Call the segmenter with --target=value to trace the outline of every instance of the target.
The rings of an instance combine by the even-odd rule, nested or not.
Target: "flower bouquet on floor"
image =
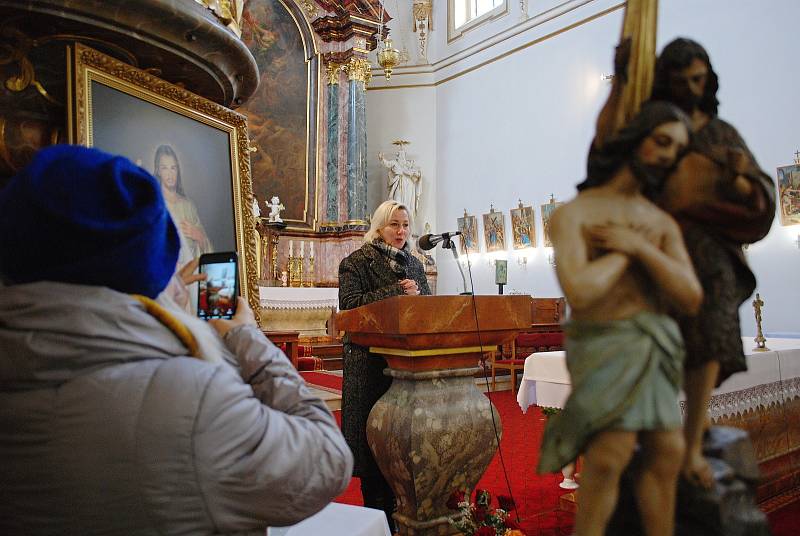
[[[525,536],[516,522],[509,517],[509,513],[515,509],[514,501],[510,497],[498,495],[498,508],[492,508],[492,497],[488,491],[477,489],[475,493],[474,504],[463,490],[457,490],[453,492],[447,502],[447,507],[454,511],[458,509],[459,513],[449,518],[450,524],[466,536]]]

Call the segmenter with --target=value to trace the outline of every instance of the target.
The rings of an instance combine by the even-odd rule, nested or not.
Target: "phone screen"
[[[197,316],[203,319],[231,319],[235,313],[238,287],[237,258],[235,252],[231,253],[225,253],[205,254],[201,256],[199,270],[207,276],[206,280],[198,282],[198,299]]]

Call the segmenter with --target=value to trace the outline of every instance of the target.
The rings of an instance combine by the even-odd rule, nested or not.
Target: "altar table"
[[[319,535],[332,536],[392,536],[387,521],[385,513],[381,510],[336,503],[330,503],[321,511],[297,524],[287,527],[272,527],[267,529],[267,536],[315,536]]]
[[[274,331],[298,331],[301,337],[321,336],[326,334],[326,322],[338,306],[338,288],[313,287],[309,288],[299,287],[260,287],[259,292],[262,324],[266,329]]]
[[[798,396],[800,392],[800,339],[769,339],[766,344],[770,351],[764,352],[752,351],[755,344],[751,337],[743,337],[742,341],[748,365],[748,371],[734,375],[713,392],[709,410],[712,419],[730,416]],[[561,408],[571,391],[570,379],[565,360],[565,351],[532,353],[526,360],[523,377],[516,399],[524,412],[531,405]]]

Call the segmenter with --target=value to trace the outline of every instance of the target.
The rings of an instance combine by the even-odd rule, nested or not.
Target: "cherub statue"
[[[271,199],[271,203],[265,204],[270,208],[270,212],[268,216],[268,222],[284,222],[280,217],[280,211],[285,209],[285,205],[281,204],[278,196],[273,196]]]
[[[388,177],[389,197],[394,200],[406,206],[413,216],[417,214],[419,204],[420,192],[421,171],[414,161],[408,159],[404,147],[410,142],[403,140],[396,140],[392,143],[399,146],[396,158],[388,161],[382,152],[377,155],[384,167],[388,168]]]

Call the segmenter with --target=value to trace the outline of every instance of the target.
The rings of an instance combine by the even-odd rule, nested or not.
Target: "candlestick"
[[[308,269],[305,275],[305,281],[303,286],[309,287],[313,287],[314,285],[315,258],[310,254],[308,261]]]
[[[310,243],[310,257],[314,257],[314,243],[312,240]]]
[[[304,257],[304,246],[305,242],[304,241],[300,241],[300,252],[299,257],[302,258]]]
[[[292,257],[293,255],[293,240],[289,240],[289,257]]]

